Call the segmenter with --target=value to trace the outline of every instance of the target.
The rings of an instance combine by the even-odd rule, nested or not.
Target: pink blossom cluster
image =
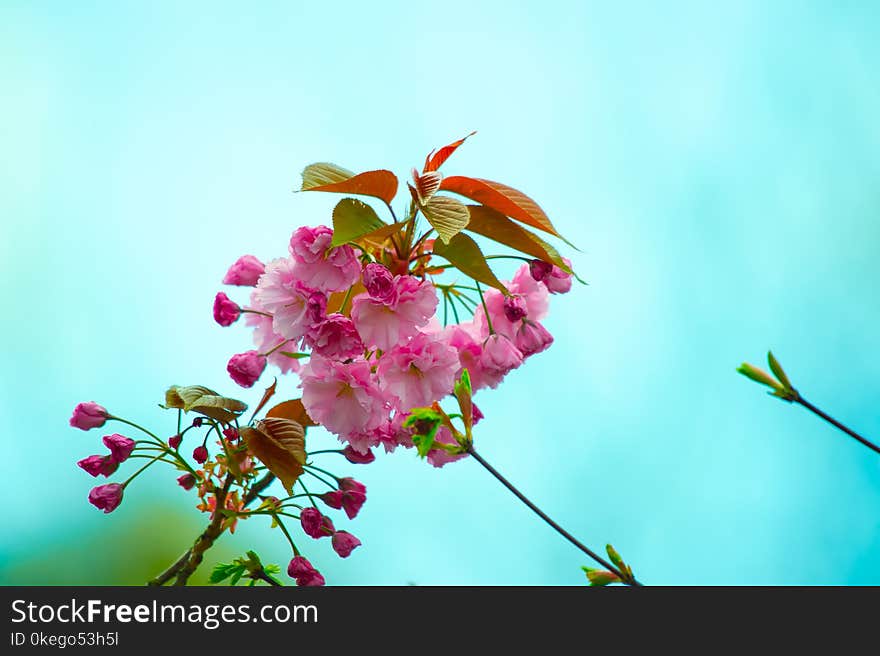
[[[297,372],[301,381],[303,405],[311,418],[346,443],[346,454],[352,462],[370,462],[373,448],[381,446],[388,452],[413,445],[411,431],[403,424],[412,408],[428,406],[450,395],[463,370],[468,370],[473,390],[497,387],[507,374],[521,365],[526,359],[549,348],[554,338],[540,322],[547,314],[550,293],[565,293],[571,288],[571,275],[554,265],[537,260],[523,265],[505,285],[509,294],[490,288],[470,319],[444,327],[437,318],[438,292],[431,280],[411,274],[393,274],[387,267],[345,245],[332,247],[332,229],[322,226],[297,228],[290,239],[289,255],[263,265],[254,257],[246,254],[231,266],[223,281],[253,288],[247,308],[236,305],[222,291],[215,299],[214,314],[219,325],[230,325],[244,312],[246,323],[254,329],[255,348],[233,356],[226,367],[234,381],[245,388],[254,385],[270,362],[283,373]],[[435,467],[460,457],[435,447],[427,456]],[[454,444],[453,436],[442,426],[434,440],[441,444]]]

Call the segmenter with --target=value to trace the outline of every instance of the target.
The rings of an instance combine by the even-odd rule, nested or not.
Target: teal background
[[[73,463],[100,448],[101,431],[77,432],[66,425],[74,404],[91,399],[170,436],[174,421],[156,407],[169,383],[204,383],[233,395],[241,392],[224,374],[227,357],[251,344],[243,325],[223,330],[211,321],[211,302],[227,265],[245,251],[265,259],[284,253],[289,234],[298,225],[328,222],[335,197],[291,193],[305,164],[324,159],[357,170],[389,166],[403,177],[432,148],[479,129],[444,169],[506,182],[532,195],[582,252],[566,251],[589,284],[554,300],[549,321],[556,345],[477,400],[487,417],[476,437],[483,454],[555,518],[590,545],[614,544],[647,584],[880,584],[880,459],[802,409],[773,400],[734,371],[743,359],[760,364],[771,346],[807,398],[876,440],[880,438],[880,296],[880,153],[879,4],[871,2],[605,3],[321,3],[31,2],[4,1],[0,7],[0,290],[3,300],[2,411],[5,498],[0,546],[0,583],[139,583],[185,549],[204,521],[169,469],[152,472],[130,488],[120,510],[104,516],[85,501],[93,481]],[[355,522],[337,521],[365,542],[348,560],[337,559],[327,544],[300,539],[330,582],[338,584],[583,584],[583,558],[471,461],[435,470],[406,451],[348,470],[368,485],[370,499]],[[253,518],[211,552],[209,563],[255,546],[267,561],[287,563],[286,542]],[[333,443],[315,434],[313,446]]]

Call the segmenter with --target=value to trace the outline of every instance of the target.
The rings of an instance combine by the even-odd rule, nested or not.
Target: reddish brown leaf
[[[306,460],[304,429],[297,421],[276,417],[269,417],[256,423],[254,427],[242,427],[239,431],[251,454],[258,458],[270,471],[278,477],[287,491],[291,495],[293,486],[303,472],[303,466]]]
[[[319,163],[308,166],[303,172],[303,180],[301,191],[319,191],[354,194],[372,196],[382,199],[386,204],[390,204],[397,192],[398,180],[392,172],[387,170],[377,170],[354,174],[341,167],[326,163]]]
[[[452,176],[443,179],[439,189],[457,193],[478,202],[521,222],[559,237],[561,237],[547,216],[534,200],[517,190],[500,183],[482,179],[459,176]]]
[[[308,415],[302,403],[301,399],[293,399],[281,403],[275,406],[268,411],[266,416],[288,419],[296,422],[305,427],[313,426],[317,425]]]
[[[426,159],[423,171],[425,172],[436,171],[453,153],[461,145],[471,136],[477,133],[475,130],[461,139],[430,153]]]
[[[468,205],[470,219],[467,230],[489,238],[523,253],[556,265],[565,271],[570,272],[569,268],[555,249],[535,234],[524,228],[499,212],[483,205]]]
[[[277,378],[273,378],[273,382],[270,386],[266,388],[260,402],[254,411],[251,418],[253,419],[272,397],[275,393],[277,385]]]

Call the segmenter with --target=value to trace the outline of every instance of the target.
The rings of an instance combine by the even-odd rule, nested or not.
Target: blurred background
[[[805,397],[875,440],[880,439],[880,77],[879,4],[870,2],[601,3],[597,2],[291,3],[75,2],[4,2],[0,6],[0,289],[4,302],[0,384],[6,500],[0,537],[0,584],[140,584],[172,561],[194,538],[205,521],[170,469],[151,471],[128,489],[121,509],[106,516],[85,501],[93,481],[74,462],[102,449],[101,431],[79,432],[66,425],[74,404],[91,399],[166,436],[174,433],[174,418],[157,407],[168,385],[201,383],[254,404],[260,391],[241,392],[224,373],[228,356],[251,347],[243,325],[222,329],[211,320],[211,304],[227,266],[245,252],[267,259],[283,254],[295,226],[329,222],[336,196],[292,194],[305,164],[329,160],[356,171],[386,166],[404,177],[431,149],[479,129],[443,169],[505,182],[530,194],[581,252],[563,249],[589,284],[554,300],[548,325],[557,343],[477,399],[486,417],[476,436],[482,454],[570,531],[595,548],[612,542],[646,584],[880,584],[880,458],[800,408],[776,401],[734,371],[743,359],[760,364],[771,347]],[[408,451],[380,457],[370,466],[333,466],[365,482],[370,498],[356,521],[337,520],[364,545],[343,561],[323,542],[306,544],[310,558],[334,584],[583,584],[584,557],[531,514],[481,468],[467,459],[437,471]],[[255,548],[266,561],[287,564],[290,554],[284,538],[254,517],[208,552],[208,565]],[[295,396],[295,377],[278,385],[283,399]],[[315,431],[309,445],[329,448],[335,441]]]

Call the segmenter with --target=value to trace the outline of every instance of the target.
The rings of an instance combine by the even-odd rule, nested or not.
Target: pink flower
[[[88,499],[91,504],[107,513],[111,512],[119,506],[122,500],[124,487],[120,484],[114,483],[94,487],[89,494]]]
[[[266,357],[253,350],[234,355],[230,359],[227,366],[227,370],[233,380],[239,385],[246,388],[252,387],[259,378],[264,370],[267,362]]]
[[[430,464],[436,468],[444,467],[444,465],[464,458],[468,454],[451,454],[440,448],[433,448],[428,452],[427,459]],[[435,443],[450,445],[458,445],[451,432],[447,427],[441,426],[438,430],[434,438]]]
[[[182,436],[179,434],[168,438],[168,443],[170,447],[174,449],[178,449],[182,441]]]
[[[77,465],[94,477],[101,475],[108,477],[118,469],[118,462],[114,460],[112,456],[107,456],[93,455],[77,462]]]
[[[553,337],[541,323],[524,320],[517,332],[515,338],[515,344],[518,350],[526,357],[546,350],[553,342]]]
[[[390,303],[377,300],[366,294],[361,294],[355,297],[352,303],[351,317],[365,345],[385,351],[406,340],[419,332],[419,328],[426,325],[435,312],[438,302],[435,288],[431,283],[419,280],[412,276],[405,275],[394,277],[394,289],[397,299]]]
[[[447,342],[457,353],[460,365],[454,376],[456,380],[460,377],[463,369],[467,369],[474,390],[482,389],[486,384],[483,379],[482,368],[480,360],[482,352],[481,339],[475,339],[474,334],[479,335],[479,329],[471,322],[465,322],[460,324],[453,324],[442,330],[441,334]]]
[[[113,435],[104,436],[103,441],[106,447],[110,449],[112,458],[118,463],[124,462],[131,454],[135,446],[135,441],[119,434],[111,434]]]
[[[490,336],[489,323],[486,319],[485,309],[488,309],[492,330],[496,333],[513,340],[519,320],[512,321],[508,316],[505,306],[506,297],[498,290],[492,289],[485,291],[483,295],[485,306],[479,305],[475,311],[473,320],[480,328],[480,333],[483,338]],[[528,308],[524,297],[518,296],[520,307]]]
[[[350,246],[331,247],[333,231],[325,226],[298,228],[293,234],[290,241],[290,252],[295,262],[294,270],[297,277],[305,285],[313,289],[328,293],[349,288],[360,278],[360,266],[354,251]]]
[[[333,534],[332,539],[332,547],[340,557],[345,558],[349,556],[354,549],[362,544],[360,540],[353,535],[345,531],[338,531]]]
[[[231,301],[224,292],[218,292],[215,298],[213,308],[213,313],[215,321],[221,326],[228,327],[238,319],[241,312],[240,308],[235,302]]]
[[[372,463],[375,459],[375,455],[368,448],[364,454],[354,449],[351,445],[347,445],[343,450],[342,453],[349,462],[353,464],[367,464]]]
[[[306,337],[306,342],[316,353],[330,359],[341,360],[353,358],[364,353],[364,346],[352,320],[341,314],[335,312],[313,327]]]
[[[528,265],[522,265],[515,273],[508,286],[509,291],[522,297],[526,305],[528,319],[535,321],[539,321],[546,317],[549,306],[549,295],[546,285],[536,282],[530,273]]]
[[[495,334],[488,337],[484,344],[480,360],[484,379],[489,386],[494,389],[509,372],[522,364],[523,358],[521,353],[506,336]]]
[[[309,416],[328,430],[342,437],[352,434],[376,429],[387,415],[385,401],[371,372],[370,364],[365,361],[339,363],[314,354],[300,372],[303,404]]]
[[[377,373],[384,391],[398,399],[396,407],[405,411],[415,407],[424,406],[441,399],[452,392],[455,375],[460,366],[458,353],[440,338],[420,332],[407,343],[396,346],[381,357],[378,364]]]
[[[105,408],[94,402],[85,402],[77,404],[69,421],[70,426],[83,430],[87,430],[103,426],[109,414]]]
[[[376,263],[370,263],[364,268],[363,277],[363,283],[370,297],[375,300],[388,305],[393,305],[397,299],[397,288],[394,281],[394,277],[388,269],[384,265]]]
[[[553,267],[553,264],[536,259],[529,262],[529,271],[532,278],[536,281],[540,282],[545,280],[545,279],[550,273]]]
[[[338,489],[324,493],[318,497],[328,506],[335,509],[341,509],[344,492]]]
[[[197,463],[202,464],[207,461],[208,457],[208,450],[204,445],[200,445],[194,449],[192,456]]]
[[[243,255],[229,268],[222,281],[224,284],[240,286],[255,286],[259,278],[265,271],[265,265],[253,255]]]
[[[329,517],[323,515],[314,507],[303,509],[300,513],[300,521],[304,532],[311,537],[317,539],[332,535],[335,531],[332,521]]]
[[[185,490],[189,490],[193,488],[196,482],[196,478],[190,473],[186,473],[177,478],[178,484]]]
[[[290,562],[288,568],[288,575],[295,580],[298,586],[321,586],[325,585],[325,579],[311,564],[304,556],[296,556]]]
[[[273,317],[252,312],[245,315],[245,324],[254,328],[253,339],[258,351],[264,353],[272,351],[267,357],[269,363],[279,368],[282,373],[286,373],[299,371],[300,363],[298,359],[284,355],[282,351],[290,351],[295,350],[295,346],[275,348],[289,340],[274,331],[273,322]],[[251,309],[260,312],[266,312],[264,308],[256,301],[257,289],[251,294]]]
[[[569,292],[572,286],[572,275],[563,271],[560,267],[554,265],[549,275],[544,278],[543,281],[547,288],[552,293],[565,293]],[[570,268],[570,261],[566,258],[562,258],[566,265]]]
[[[326,303],[326,298],[312,288],[304,284],[295,271],[296,262],[288,257],[274,260],[267,265],[265,274],[260,278],[253,297],[256,304],[264,311],[273,315],[272,326],[274,332],[289,340],[297,340],[303,337],[320,318]]]

